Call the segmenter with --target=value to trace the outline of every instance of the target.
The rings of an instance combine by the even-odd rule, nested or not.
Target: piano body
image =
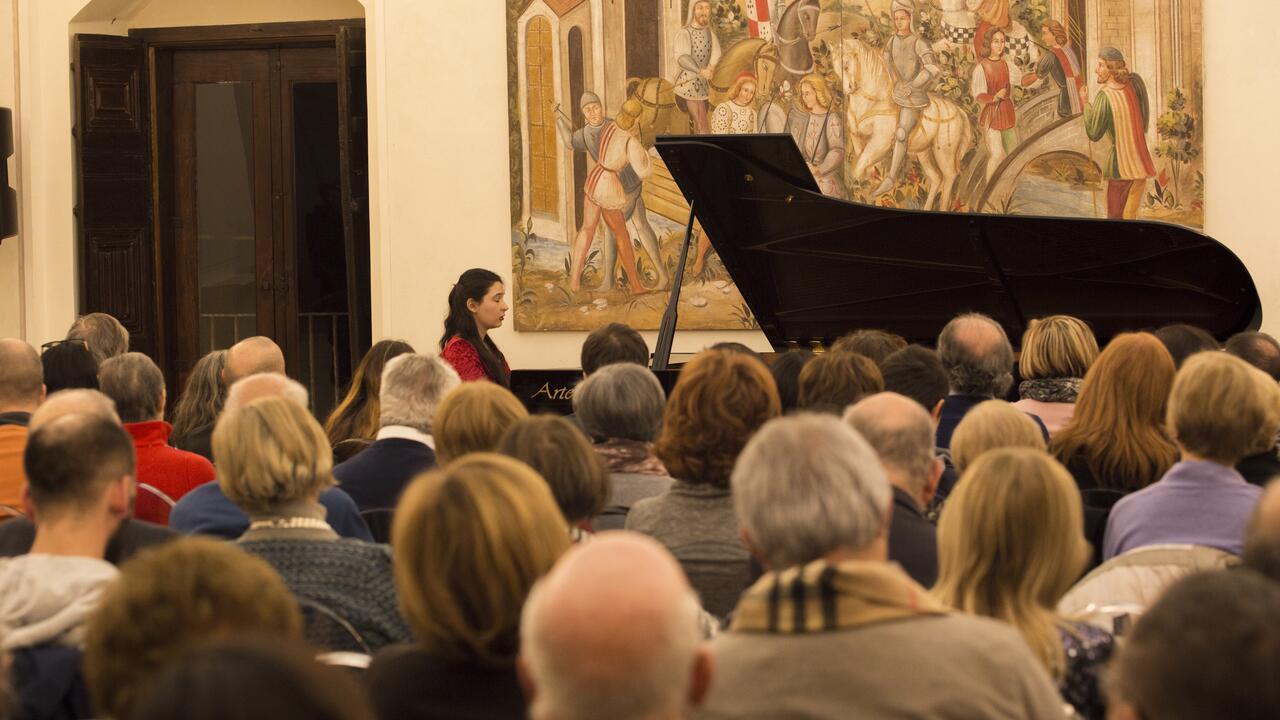
[[[1254,282],[1242,262],[1226,247],[1206,235],[1175,225],[1154,222],[909,211],[842,201],[821,195],[790,135],[660,136],[655,145],[774,349],[827,343],[856,328],[880,328],[899,334],[910,342],[932,345],[939,331],[957,312],[982,312],[1000,322],[1015,345],[1031,319],[1051,314],[1071,314],[1090,323],[1101,345],[1118,333],[1183,322],[1202,327],[1220,339],[1261,325],[1261,305]],[[513,374],[513,390],[532,407],[543,410],[563,409],[563,403],[538,402],[561,387],[566,395],[580,371],[527,371]]]

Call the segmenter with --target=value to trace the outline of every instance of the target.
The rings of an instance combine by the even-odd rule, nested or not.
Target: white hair
[[[381,426],[401,425],[413,428],[425,433],[430,433],[433,420],[441,400],[461,382],[457,373],[450,365],[435,354],[408,353],[397,356],[386,363],[382,374],[379,401]]]
[[[871,543],[881,531],[893,494],[877,454],[857,432],[833,416],[803,414],[771,420],[748,443],[737,460],[731,479],[736,515],[771,570],[807,564],[841,548],[860,549]]]
[[[245,404],[244,395],[249,394],[250,400],[268,396],[279,396],[293,402],[303,408],[309,410],[309,394],[306,388],[296,381],[280,373],[267,372],[249,375],[234,382],[230,387],[222,411],[225,415]],[[254,392],[248,389],[260,384],[264,387]]]
[[[935,433],[930,415],[919,403],[896,393],[885,392],[867,397],[846,409],[843,420],[866,440],[877,454],[883,464],[903,474],[915,493],[921,493],[927,484],[934,461]]]
[[[600,717],[615,720],[642,720],[674,716],[685,706],[695,659],[703,640],[700,618],[701,606],[695,592],[687,587],[678,602],[669,604],[663,617],[643,616],[649,630],[647,642],[629,645],[606,657],[589,657],[555,646],[556,627],[545,627],[539,607],[546,598],[545,580],[540,580],[532,589],[523,608],[521,624],[521,653],[537,691],[529,711],[532,720],[595,720]]]

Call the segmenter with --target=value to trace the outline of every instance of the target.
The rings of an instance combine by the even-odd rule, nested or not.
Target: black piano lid
[[[982,312],[1001,322],[1012,341],[1018,344],[1028,320],[1052,314],[1069,314],[1090,322],[1101,344],[1118,333],[1183,322],[1204,328],[1220,339],[1261,325],[1261,303],[1249,271],[1231,251],[1210,237],[1176,225],[1153,222],[906,211],[837,200],[821,195],[790,135],[660,136],[655,145],[687,200],[696,203],[696,216],[774,348],[782,349],[789,342],[830,341],[855,328],[878,328],[898,333],[912,342],[932,344],[944,324],[959,312]]]

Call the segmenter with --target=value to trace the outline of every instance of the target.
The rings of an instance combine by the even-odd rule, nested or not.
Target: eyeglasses
[[[88,345],[86,340],[76,338],[78,339],[68,339],[51,341],[43,344],[41,347],[41,353],[43,353],[51,348],[64,344],[78,344],[88,350]]]

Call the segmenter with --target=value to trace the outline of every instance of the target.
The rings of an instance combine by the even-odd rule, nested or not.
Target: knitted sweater
[[[411,641],[410,632],[399,611],[388,546],[347,539],[322,540],[273,538],[239,541],[244,549],[261,557],[276,569],[295,596],[325,606],[350,623],[361,635],[372,651],[393,643]]]

